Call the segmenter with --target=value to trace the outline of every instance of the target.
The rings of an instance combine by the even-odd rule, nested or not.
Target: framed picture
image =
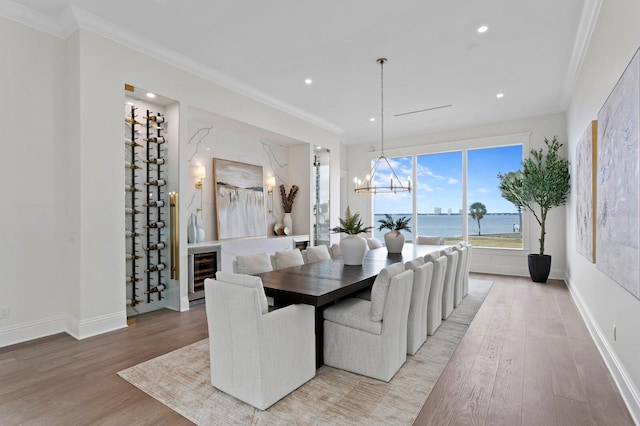
[[[214,180],[214,198],[216,203],[217,229],[218,239],[247,238],[266,236],[266,223],[264,201],[263,178],[263,170],[261,166],[214,158],[213,162]]]
[[[575,157],[576,169],[575,183],[576,191],[576,248],[578,252],[592,262],[595,262],[595,248],[596,244],[595,239],[596,228],[595,224],[596,216],[596,183],[597,121],[593,120],[590,124],[577,144]]]
[[[597,168],[597,219],[598,231],[596,236],[597,268],[607,275],[640,300],[639,201],[639,186],[638,178],[640,167],[639,151],[640,93],[640,60],[637,52],[616,84],[598,115]]]

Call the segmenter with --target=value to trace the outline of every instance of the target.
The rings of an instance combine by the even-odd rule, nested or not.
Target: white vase
[[[195,243],[197,240],[197,234],[198,234],[196,222],[196,214],[192,213],[190,216],[188,223],[187,235],[188,239],[188,243]]]
[[[342,253],[343,265],[362,265],[363,260],[367,249],[367,243],[365,239],[356,235],[349,235],[340,240],[340,249]]]
[[[394,230],[387,232],[384,236],[385,243],[388,253],[401,253],[404,245],[405,239],[404,234],[398,231]]]
[[[293,233],[293,227],[292,222],[291,213],[284,213],[283,222],[282,220],[284,227],[284,233],[287,235],[292,235]],[[288,233],[287,231],[288,228]]]

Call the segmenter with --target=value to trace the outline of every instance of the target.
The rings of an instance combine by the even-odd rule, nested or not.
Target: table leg
[[[324,363],[323,358],[323,343],[324,339],[323,328],[323,313],[324,307],[319,307],[315,306],[315,324],[316,346],[316,369],[320,368]]]

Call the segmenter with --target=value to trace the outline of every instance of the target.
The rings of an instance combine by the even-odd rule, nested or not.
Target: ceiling
[[[288,111],[340,134],[343,143],[375,142],[380,136],[380,68],[376,61],[381,55],[389,59],[384,68],[384,126],[386,139],[553,113],[565,110],[579,61],[580,21],[587,0],[395,0],[333,0],[213,1],[191,0],[19,0],[10,3],[25,10],[24,6],[50,22],[64,22],[70,11],[85,22],[99,23],[103,34],[108,27],[115,38],[162,51],[178,63],[188,63],[207,74],[213,80]],[[452,107],[395,117],[396,114],[442,106]],[[488,31],[481,34],[476,31],[482,25],[488,25]],[[313,84],[305,85],[305,78],[312,78]]]

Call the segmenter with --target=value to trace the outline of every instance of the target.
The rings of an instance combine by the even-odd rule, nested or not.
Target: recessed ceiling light
[[[484,25],[482,26],[480,26],[477,30],[478,33],[486,33],[484,32],[488,31],[488,26]]]
[[[503,98],[504,96],[504,94],[503,93],[499,93],[495,96],[498,98]]]
[[[372,122],[374,122],[376,120],[375,117],[371,117],[369,120]]]
[[[313,83],[312,79],[308,78],[305,79],[305,84],[307,85],[311,85]]]
[[[134,103],[130,101],[126,102],[127,105],[134,106]]]
[[[150,92],[146,93],[146,96],[150,98],[155,98],[156,96],[156,95]]]

